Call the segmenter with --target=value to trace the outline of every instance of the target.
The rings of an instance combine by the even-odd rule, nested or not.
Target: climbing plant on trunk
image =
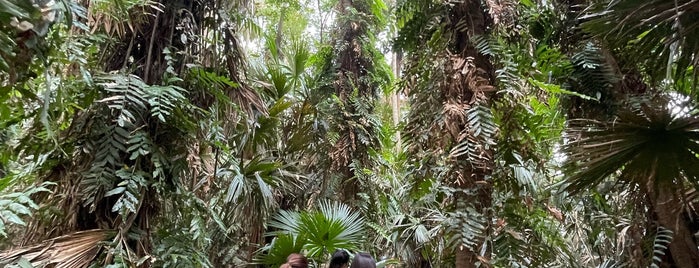
[[[415,155],[413,179],[419,181],[437,179],[445,185],[443,200],[449,212],[444,224],[444,235],[448,236],[447,243],[451,250],[447,255],[452,257],[457,267],[474,267],[478,264],[488,263],[490,256],[490,248],[486,243],[491,227],[492,182],[490,176],[493,166],[493,149],[497,128],[490,110],[491,98],[494,91],[494,69],[489,58],[478,51],[473,41],[475,37],[487,35],[491,19],[480,1],[464,1],[453,4],[444,2],[434,5],[426,1],[405,1],[399,8],[399,24],[400,30],[397,43],[406,52],[406,65],[404,90],[410,97],[411,110],[406,128],[406,134],[409,138],[408,151]]]
[[[378,118],[374,113],[375,102],[382,85],[390,84],[390,71],[381,54],[376,48],[376,31],[380,31],[383,24],[385,8],[383,0],[339,0],[336,7],[337,14],[336,27],[332,41],[331,56],[328,60],[330,65],[329,73],[333,79],[332,84],[334,91],[330,106],[333,124],[333,131],[337,136],[332,139],[333,146],[329,153],[332,163],[330,169],[336,172],[339,177],[342,199],[349,202],[357,199],[356,195],[361,189],[361,182],[356,174],[369,163],[368,150],[378,144],[377,134],[380,123]]]

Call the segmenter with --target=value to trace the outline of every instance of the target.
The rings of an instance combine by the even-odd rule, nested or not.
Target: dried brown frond
[[[100,250],[99,243],[104,241],[116,232],[111,230],[95,229],[96,230],[81,231],[47,240],[35,245],[9,250],[0,253],[0,264],[9,265],[14,264],[22,258],[26,259],[34,266],[55,265],[56,268],[75,268],[88,267]]]
[[[350,163],[352,158],[353,144],[353,133],[349,131],[346,135],[341,136],[332,148],[330,153],[330,157],[332,162],[331,170],[338,171],[343,171],[347,168]]]
[[[513,29],[516,23],[517,13],[517,9],[518,1],[506,0],[486,0],[486,4],[488,8],[490,16],[493,21],[493,23],[496,27],[500,27],[506,29]]]
[[[236,104],[240,105],[248,115],[252,115],[255,111],[261,113],[265,115],[267,114],[267,107],[264,102],[264,101],[255,89],[247,85],[242,84],[237,88],[229,88],[228,93],[229,98]]]
[[[74,165],[66,164],[55,166],[43,179],[45,181],[54,182],[60,185],[53,188],[51,192],[40,193],[35,196],[35,200],[41,200],[42,207],[54,207],[63,213],[51,213],[47,215],[43,219],[30,221],[25,231],[22,239],[19,245],[26,245],[33,244],[46,239],[67,234],[81,229],[81,224],[86,224],[86,219],[79,220],[82,201],[80,198],[79,173]],[[80,159],[76,154],[75,159]]]

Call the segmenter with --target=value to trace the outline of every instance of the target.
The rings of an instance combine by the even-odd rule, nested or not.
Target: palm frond
[[[446,235],[450,235],[446,245],[451,248],[456,248],[465,247],[473,251],[477,251],[482,245],[478,244],[487,234],[488,224],[485,216],[471,207],[462,205],[465,207],[458,211],[448,213],[448,216],[444,222]]]
[[[582,20],[588,20],[582,25],[586,30],[610,42],[613,46],[627,50],[629,54],[642,60],[647,65],[647,70],[656,82],[668,78],[678,81],[684,78],[687,74],[687,70],[691,67],[695,77],[699,63],[699,23],[697,19],[699,15],[699,2],[692,0],[681,0],[673,1],[653,0],[640,2],[632,0],[622,0],[618,1],[609,1],[608,5],[599,4],[593,8],[594,13],[584,16]]]
[[[273,216],[271,221],[268,224],[269,227],[276,228],[281,231],[276,231],[269,233],[271,234],[286,233],[290,233],[295,234],[300,233],[300,213],[293,211],[280,210],[277,214]]]
[[[81,268],[88,267],[98,253],[100,248],[99,243],[104,241],[115,234],[113,230],[95,229],[96,230],[81,231],[47,240],[39,244],[10,250],[0,253],[0,264],[7,265],[17,264],[22,258],[28,261],[34,266],[41,267],[45,265],[52,265],[57,268]]]
[[[42,192],[51,192],[47,187],[54,184],[46,182],[39,186],[33,186],[21,191],[0,195],[0,237],[7,237],[6,229],[8,224],[14,224],[22,226],[25,226],[26,224],[22,217],[31,216],[33,210],[39,209],[39,206],[31,199],[31,195]]]
[[[275,237],[270,244],[263,247],[258,251],[258,255],[255,259],[254,264],[277,265],[285,263],[288,256],[293,253],[298,253],[302,252],[306,238],[303,234],[298,235],[288,234],[282,234]]]
[[[569,121],[566,137],[567,143],[562,150],[568,155],[563,168],[570,176],[565,180],[568,184],[565,188],[574,192],[578,192],[597,185],[604,179],[614,174],[618,175],[622,183],[634,183],[681,188],[684,183],[696,184],[699,177],[699,159],[696,154],[699,150],[699,137],[696,133],[699,129],[699,113],[694,106],[676,106],[672,104],[673,96],[642,97],[631,99],[621,109],[614,120],[607,122],[581,119]]]
[[[341,203],[326,201],[321,201],[317,210],[298,213],[299,212],[281,211],[275,215],[268,225],[279,230],[267,233],[278,238],[282,237],[280,241],[286,241],[293,238],[295,244],[300,244],[302,245],[307,257],[315,259],[323,259],[324,255],[337,249],[344,249],[353,250],[357,249],[364,234],[364,220],[358,212],[352,211],[350,207]],[[267,245],[268,254],[276,251],[283,250],[273,248],[275,245]],[[279,247],[291,244],[285,243],[276,245]]]

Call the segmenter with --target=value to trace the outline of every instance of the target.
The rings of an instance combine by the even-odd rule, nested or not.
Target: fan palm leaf
[[[609,122],[586,120],[570,120],[566,136],[568,142],[563,149],[567,156],[564,165],[564,171],[571,175],[564,181],[566,190],[577,192],[596,187],[606,179],[613,177],[618,183],[631,186],[630,189],[638,189],[641,195],[647,197],[647,209],[651,216],[650,220],[674,233],[673,241],[667,247],[672,257],[665,260],[668,267],[697,267],[699,263],[699,251],[689,225],[683,215],[684,193],[688,185],[698,186],[699,170],[699,111],[695,105],[678,101],[679,95],[666,94],[649,97],[636,97],[626,102],[620,109],[615,119]]]
[[[362,241],[364,233],[364,218],[357,212],[352,211],[349,206],[341,203],[336,203],[324,201],[319,204],[317,211],[306,211],[301,213],[289,211],[281,211],[276,215],[272,219],[268,226],[279,230],[268,233],[268,235],[276,236],[275,241],[285,241],[292,238],[296,240],[302,239],[296,243],[302,243],[304,249],[307,257],[321,259],[326,253],[339,249],[355,250]],[[273,247],[287,247],[289,243],[278,242],[265,247],[268,251],[261,259],[265,259],[274,257],[269,255],[282,249],[276,249]]]
[[[569,141],[563,149],[567,157],[563,168],[568,174],[566,190],[577,192],[597,185],[616,173],[621,183],[636,183],[643,186],[652,185],[656,187],[681,187],[685,183],[697,184],[699,173],[699,112],[695,107],[679,106],[685,104],[672,104],[670,95],[652,97],[641,97],[629,101],[619,112],[615,119],[609,122],[584,119],[570,120],[565,138]]]
[[[99,251],[99,243],[104,241],[116,232],[110,230],[96,229],[95,230],[81,231],[47,240],[35,245],[10,250],[0,253],[0,264],[9,265],[17,263],[23,259],[28,261],[33,267],[42,267],[45,265],[53,265],[57,268],[70,268],[87,267],[93,260]]]
[[[300,231],[308,237],[308,242],[306,246],[309,256],[320,256],[325,252],[331,252],[340,248],[352,249],[356,247],[363,234],[364,222],[359,213],[354,212],[350,210],[349,206],[340,203],[320,202],[318,212],[302,214],[300,220]]]
[[[586,21],[583,27],[590,32],[602,38],[617,47],[626,47],[635,58],[646,59],[651,75],[658,80],[669,78],[682,79],[688,68],[693,66],[693,73],[697,72],[696,68],[699,64],[699,19],[699,0],[678,0],[674,1],[658,0],[643,1],[627,0],[607,1],[607,6],[600,6],[596,12],[582,18]],[[675,77],[670,77],[675,67]]]
[[[261,248],[258,252],[268,252],[261,257],[257,258],[255,262],[258,263],[268,265],[279,265],[285,262],[288,256],[293,253],[298,253],[302,251],[304,244],[306,238],[302,235],[282,234],[273,239],[271,243]]]

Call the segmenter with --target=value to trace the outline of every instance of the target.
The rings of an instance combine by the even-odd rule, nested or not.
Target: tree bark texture
[[[692,268],[699,267],[699,250],[693,234],[683,216],[683,208],[682,201],[678,193],[671,188],[667,187],[661,187],[653,199],[655,212],[657,219],[659,225],[673,232],[672,239],[668,247],[669,252],[671,256],[671,262],[670,267],[687,268]]]
[[[493,23],[480,0],[469,0],[456,5],[450,12],[450,17],[453,29],[453,46],[457,54],[452,57],[452,68],[454,81],[449,81],[456,87],[446,91],[447,99],[455,99],[466,107],[485,106],[489,107],[491,95],[494,90],[494,68],[489,58],[479,52],[471,41],[474,36],[483,36],[488,34],[488,26]],[[488,178],[494,166],[492,147],[486,146],[484,139],[470,133],[466,142],[482,143],[477,145],[482,150],[481,154],[482,158],[476,159],[465,155],[456,160],[468,163],[455,180],[457,187],[476,193],[472,195],[456,195],[456,202],[462,202],[473,206],[477,212],[486,217],[486,222],[490,222],[492,199],[492,181]],[[464,245],[456,248],[455,255],[455,268],[468,268],[475,267],[484,260],[490,259],[490,250],[485,251],[484,257],[480,255],[481,248],[485,241],[485,235],[475,241],[476,248],[472,249]],[[463,139],[463,133],[474,132],[469,129],[468,124],[462,124],[457,140]],[[458,25],[466,25],[465,30]],[[490,232],[490,227],[486,227],[486,232]]]

